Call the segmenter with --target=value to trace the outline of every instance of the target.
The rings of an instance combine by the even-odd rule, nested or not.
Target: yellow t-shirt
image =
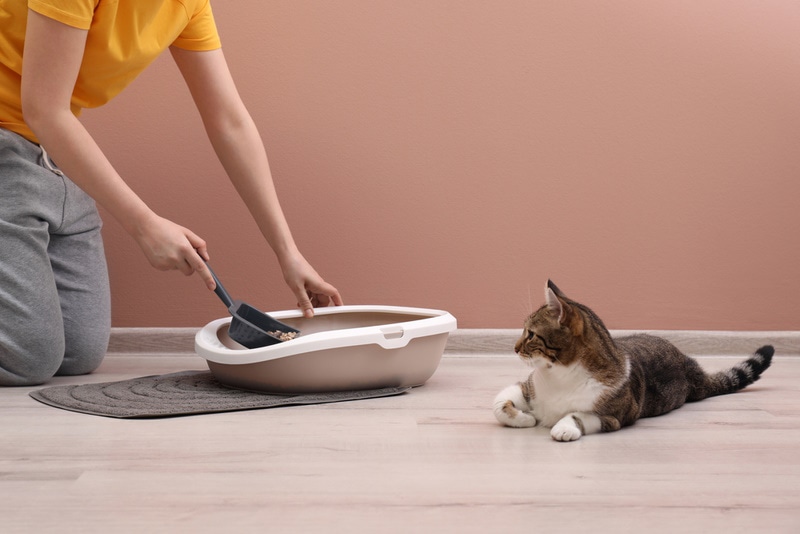
[[[106,103],[119,93],[159,55],[170,46],[199,51],[212,50],[221,47],[209,0],[28,0],[27,4],[19,0],[0,0],[0,127],[11,130],[37,143],[36,137],[23,121],[20,94],[23,47],[28,9],[79,29],[88,30],[85,52],[71,100],[72,111],[77,116],[83,108],[97,107]]]

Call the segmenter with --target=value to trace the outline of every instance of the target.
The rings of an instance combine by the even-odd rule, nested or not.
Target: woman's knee
[[[88,374],[96,370],[101,363],[107,351],[110,332],[110,327],[104,325],[78,329],[70,329],[66,334],[60,329],[43,327],[37,332],[32,330],[25,334],[18,332],[13,337],[7,332],[0,332],[0,386],[30,386],[42,384],[50,380],[55,375],[67,376]]]
[[[0,333],[0,337],[4,338],[0,344],[0,386],[31,386],[45,383],[53,377],[63,362],[65,342],[63,335],[42,334],[38,335],[30,332],[25,336],[20,336],[10,339],[7,333]]]
[[[96,370],[102,362],[106,354],[110,335],[110,326],[103,324],[80,329],[80,331],[67,331],[66,336],[66,346],[63,361],[56,374],[62,376],[67,376],[88,374]]]

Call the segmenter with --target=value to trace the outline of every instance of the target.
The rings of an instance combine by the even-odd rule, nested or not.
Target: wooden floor
[[[68,412],[42,405],[27,396],[32,388],[0,389],[0,532],[404,532],[682,532],[733,532],[800,533],[800,357],[778,357],[760,382],[741,393],[703,401],[615,433],[586,436],[576,443],[555,443],[544,429],[509,429],[496,424],[490,405],[499,389],[525,376],[528,370],[512,355],[447,354],[429,383],[402,396],[346,403],[152,420],[118,420]],[[126,354],[109,356],[97,374],[53,381],[51,385],[108,381],[205,367],[202,360],[193,355]],[[708,370],[731,365],[740,358],[703,356],[698,358]]]

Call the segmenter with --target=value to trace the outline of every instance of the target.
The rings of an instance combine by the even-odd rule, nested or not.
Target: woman
[[[151,0],[144,2],[113,0],[31,0],[27,2],[0,0],[0,385],[34,385],[55,375],[85,374],[95,370],[105,354],[110,330],[110,313],[108,280],[95,201],[104,207],[138,243],[150,263],[157,269],[197,273],[211,290],[215,284],[203,260],[208,260],[207,244],[193,232],[154,213],[124,181],[77,118],[81,108],[102,105],[115,96],[168,47],[189,88],[219,160],[276,255],[286,281],[306,315],[313,316],[313,306],[343,303],[337,290],[321,278],[298,251],[280,207],[262,141],[237,92],[224,57],[208,0]]]

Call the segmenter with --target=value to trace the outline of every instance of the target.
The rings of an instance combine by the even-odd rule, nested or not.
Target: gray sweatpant
[[[96,369],[106,353],[110,330],[110,298],[108,276],[101,234],[101,222],[94,201],[57,169],[39,146],[10,131],[0,128],[0,386],[41,384],[56,374],[65,375],[86,374]]]

